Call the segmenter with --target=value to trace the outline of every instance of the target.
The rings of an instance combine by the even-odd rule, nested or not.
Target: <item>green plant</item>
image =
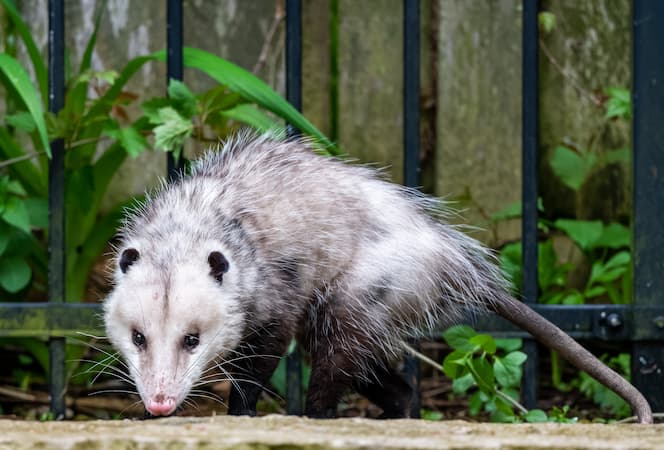
[[[261,130],[283,127],[283,121],[291,123],[318,143],[321,153],[338,153],[325,136],[264,82],[245,70],[212,54],[193,48],[184,48],[184,65],[201,71],[220,83],[206,92],[196,95],[182,82],[170,80],[167,97],[146,100],[126,89],[126,85],[143,65],[151,61],[165,62],[166,51],[133,58],[119,71],[95,71],[91,69],[92,53],[97,40],[101,11],[96,14],[96,23],[78,68],[67,67],[65,105],[57,114],[47,113],[47,88],[46,65],[29,30],[11,0],[0,0],[10,22],[15,38],[22,40],[26,47],[36,84],[12,52],[15,47],[6,45],[7,53],[0,53],[0,87],[6,91],[4,108],[7,114],[0,119],[0,231],[0,293],[3,299],[17,300],[32,299],[46,301],[48,216],[47,197],[47,158],[51,157],[49,141],[62,140],[65,152],[66,258],[66,282],[67,302],[84,301],[86,283],[93,265],[116,231],[124,209],[136,200],[128,199],[102,211],[102,203],[112,179],[126,160],[152,149],[174,152],[178,158],[184,141],[216,142],[242,124]],[[43,340],[23,339],[18,341],[46,371],[48,367],[48,350]],[[79,361],[84,351],[80,346],[68,346],[68,360]],[[129,110],[140,102],[142,114],[134,118]]]
[[[467,395],[471,392],[469,399],[471,415],[476,416],[483,410],[491,415],[491,420],[498,422],[538,422],[555,421],[559,422],[574,420],[566,418],[567,409],[553,411],[552,415],[547,415],[544,411],[536,409],[529,411],[518,403],[518,390],[522,376],[522,366],[528,357],[519,350],[522,345],[521,339],[495,339],[489,335],[476,333],[470,326],[461,325],[448,328],[442,335],[453,351],[443,360],[442,371],[453,380],[453,392],[459,395]]]
[[[606,224],[598,220],[584,220],[565,218],[550,220],[539,217],[538,228],[547,238],[538,243],[538,272],[539,302],[550,304],[582,304],[605,299],[615,304],[629,304],[633,277],[630,252],[631,234],[629,227],[616,222]],[[601,153],[562,145],[555,148],[550,161],[552,171],[564,184],[575,192],[581,190],[591,173],[602,165],[630,162],[630,150],[620,149]],[[552,352],[552,382],[558,389],[566,391],[576,387],[602,407],[605,403],[611,406],[604,409],[616,414],[624,415],[630,411],[621,399],[584,373],[566,383],[562,381],[562,364],[557,354]],[[554,245],[555,237],[561,234],[566,236],[584,256],[590,269],[583,286],[570,286],[568,276],[575,267],[571,261],[561,258]],[[511,278],[514,292],[518,294],[522,281],[522,247],[520,242],[507,244],[501,249],[499,257],[502,268]],[[617,88],[606,89],[607,98],[605,118],[611,120],[631,118],[630,94],[628,90]],[[513,203],[491,216],[494,222],[521,217],[521,203]],[[621,365],[622,373],[629,378],[629,365]],[[616,359],[622,361],[630,355],[620,354]],[[538,210],[545,212],[541,202]]]

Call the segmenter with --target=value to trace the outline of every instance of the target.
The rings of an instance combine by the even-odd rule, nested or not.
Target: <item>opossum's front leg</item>
[[[277,366],[281,357],[286,351],[291,340],[291,335],[288,331],[289,327],[272,325],[260,328],[253,333],[238,349],[242,356],[236,357],[229,369],[235,380],[232,384],[229,398],[228,415],[244,415],[255,416],[258,398]]]

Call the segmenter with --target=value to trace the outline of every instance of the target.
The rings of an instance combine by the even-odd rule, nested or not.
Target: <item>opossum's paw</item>
[[[229,409],[227,414],[229,415],[238,416],[249,416],[253,417],[257,415],[256,410],[254,409],[237,409],[233,408],[235,409]]]

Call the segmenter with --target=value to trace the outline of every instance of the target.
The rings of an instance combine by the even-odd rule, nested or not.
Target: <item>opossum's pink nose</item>
[[[171,414],[175,411],[176,407],[175,402],[173,398],[165,398],[162,394],[158,394],[155,398],[146,402],[145,406],[149,413],[155,416],[166,416]]]

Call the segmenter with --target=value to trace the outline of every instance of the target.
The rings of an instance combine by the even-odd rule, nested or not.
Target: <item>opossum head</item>
[[[120,248],[116,259],[115,288],[105,301],[104,316],[108,338],[122,356],[136,388],[148,412],[154,415],[171,415],[208,369],[238,345],[243,329],[244,317],[239,302],[239,276],[230,253],[219,243],[202,244],[185,252],[170,253],[158,259],[152,255],[159,254],[148,243],[130,242]]]

